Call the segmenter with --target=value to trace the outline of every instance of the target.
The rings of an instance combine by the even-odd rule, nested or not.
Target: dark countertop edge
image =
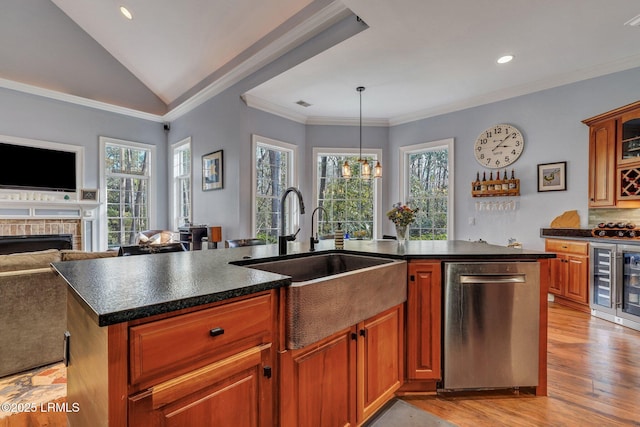
[[[183,299],[159,303],[154,305],[139,307],[132,309],[100,315],[95,313],[94,309],[89,311],[93,314],[98,326],[102,327],[143,318],[198,306],[221,301],[236,297],[244,296],[290,285],[291,279],[284,279],[270,282],[265,282],[255,285],[251,285],[211,294],[201,295]],[[74,289],[74,294],[77,295]],[[87,305],[85,301],[82,302]]]
[[[83,305],[89,314],[96,322],[101,327],[148,317],[194,307],[263,291],[289,286],[292,280],[285,276],[280,276],[285,278],[256,283],[231,289],[148,305],[100,314],[82,295],[82,292],[65,279],[75,299]],[[409,261],[416,260],[436,260],[441,262],[454,261],[467,261],[472,262],[493,260],[506,261],[533,261],[543,258],[556,258],[555,253],[533,251],[526,251],[519,249],[514,249],[506,253],[464,253],[460,254],[426,253],[413,253],[405,254],[396,252],[376,251],[370,251],[362,248],[347,249],[323,248],[313,252],[294,252],[284,256],[274,255],[263,256],[259,258],[241,259],[235,259],[224,262],[231,265],[248,267],[253,263],[286,258],[296,258],[329,253],[346,253],[358,255]]]

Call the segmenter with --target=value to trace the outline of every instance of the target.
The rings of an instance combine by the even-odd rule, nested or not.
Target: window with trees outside
[[[280,209],[280,199],[285,190],[294,184],[294,161],[296,153],[296,147],[290,144],[254,135],[253,140],[253,181],[254,185],[253,230],[254,236],[264,240],[268,243],[276,243],[279,234],[281,214]],[[292,218],[297,214],[297,203],[291,204],[293,197],[288,197],[286,213],[285,226],[287,231]]]
[[[404,190],[405,200],[409,207],[419,209],[414,223],[409,226],[409,238],[413,240],[446,240],[452,238],[453,201],[453,138],[430,143],[420,144],[401,148],[401,169],[404,175]]]
[[[106,212],[107,246],[113,248],[118,246],[135,244],[139,232],[150,228],[150,199],[152,183],[151,163],[155,148],[149,145],[100,137],[101,146],[103,177],[103,188],[106,188]]]
[[[316,213],[318,236],[332,235],[334,230],[340,227],[352,238],[373,239],[378,235],[379,211],[377,200],[379,200],[379,189],[378,180],[373,178],[363,179],[360,175],[360,166],[357,153],[343,152],[336,150],[324,151],[314,148],[314,157],[316,161],[316,170],[315,175],[318,207],[323,207],[325,211],[320,210]],[[380,150],[363,152],[362,157],[373,165],[380,159]],[[343,178],[341,168],[346,160],[351,165],[352,175],[350,179]]]
[[[192,169],[191,154],[191,138],[189,137],[177,143],[172,146],[173,158],[172,171],[173,175],[173,187],[172,196],[173,204],[173,229],[176,230],[180,227],[190,223],[192,220],[192,202],[191,173]]]

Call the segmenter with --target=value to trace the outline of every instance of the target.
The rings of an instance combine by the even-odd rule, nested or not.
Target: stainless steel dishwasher
[[[445,263],[444,326],[444,367],[443,390],[493,389],[534,386],[538,385],[539,313],[539,266],[537,262],[455,262]]]

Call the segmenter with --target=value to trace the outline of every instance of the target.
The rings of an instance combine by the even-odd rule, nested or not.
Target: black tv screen
[[[0,167],[0,188],[11,189],[22,189],[48,191],[76,192],[76,152],[49,149],[4,143],[0,142],[0,159],[5,166]],[[14,165],[8,168],[7,165]]]

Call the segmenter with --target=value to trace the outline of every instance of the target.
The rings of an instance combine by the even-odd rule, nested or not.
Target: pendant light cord
[[[359,138],[359,157],[358,161],[361,163],[363,162],[362,155],[362,93],[365,89],[365,87],[361,86],[356,89],[359,93],[360,99],[360,108],[359,125],[359,129],[360,133]]]

